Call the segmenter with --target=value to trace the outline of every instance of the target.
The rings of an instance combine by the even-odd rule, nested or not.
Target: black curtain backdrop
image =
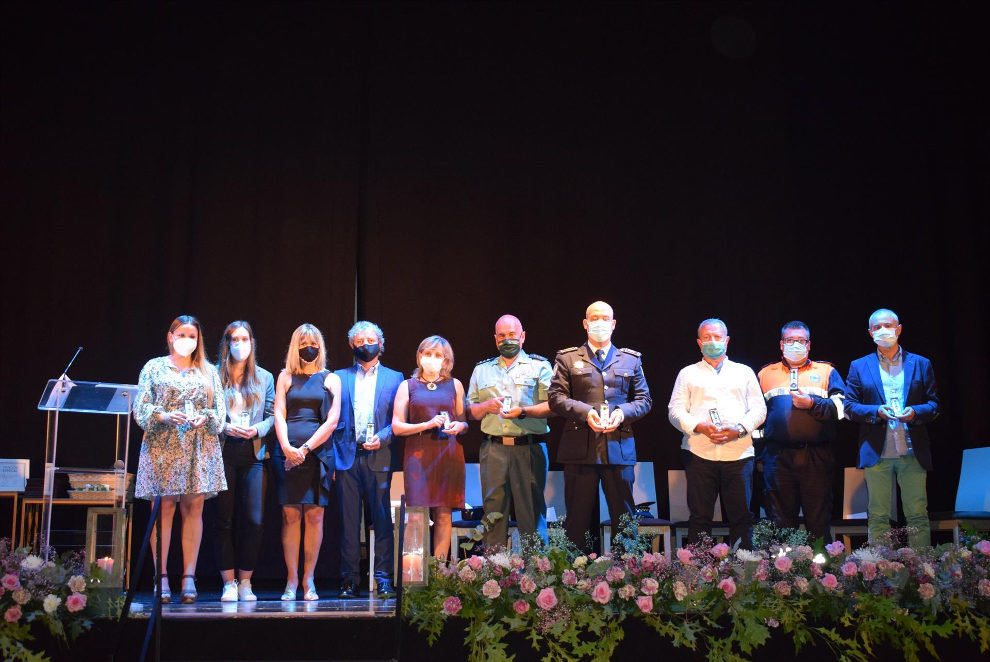
[[[2,389],[6,427],[2,456],[31,458],[33,476],[41,476],[46,417],[35,408],[46,380],[57,376],[78,345],[86,347],[70,373],[74,379],[133,382],[146,359],[164,353],[166,327],[177,314],[196,314],[204,324],[211,359],[227,322],[247,318],[258,335],[260,365],[278,372],[293,328],[310,321],[324,331],[333,368],[350,363],[345,333],[356,318],[376,320],[386,332],[386,364],[409,374],[419,340],[436,332],[453,341],[457,375],[466,385],[474,362],[493,355],[493,323],[503,312],[519,315],[527,330],[526,350],[546,355],[584,341],[580,321],[589,302],[604,298],[616,308],[616,344],[641,350],[655,410],[637,426],[638,453],[662,471],[678,467],[679,433],[667,422],[665,407],[677,370],[699,358],[694,338],[699,320],[717,315],[729,324],[731,357],[757,368],[776,359],[780,325],[799,318],[812,327],[812,358],[832,361],[844,376],[850,360],[873,350],[866,319],[878,307],[893,308],[904,323],[903,345],[934,360],[944,414],[933,426],[936,468],[928,485],[932,510],[952,508],[962,449],[985,445],[986,275],[980,231],[988,215],[987,100],[981,13],[974,4],[926,6],[724,3],[492,4],[253,4],[3,8],[0,17],[0,162],[5,233]],[[65,415],[60,432],[59,463],[70,466],[108,466],[113,452],[113,421],[99,416]],[[271,500],[260,577],[281,577],[278,508]],[[330,508],[320,575],[336,575],[335,519]],[[839,464],[855,465],[854,425],[844,425]],[[204,576],[216,569],[207,530],[199,568]],[[469,461],[477,461],[477,428],[464,439]],[[130,471],[135,470],[141,430],[133,426]]]

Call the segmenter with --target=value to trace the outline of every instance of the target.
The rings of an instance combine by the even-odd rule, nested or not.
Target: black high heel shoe
[[[185,579],[189,579],[193,581],[193,586],[192,590],[188,590],[183,586],[181,593],[181,600],[182,604],[190,604],[195,603],[198,597],[198,593],[196,590],[194,582],[195,580],[195,575],[183,575],[182,580],[185,585]]]

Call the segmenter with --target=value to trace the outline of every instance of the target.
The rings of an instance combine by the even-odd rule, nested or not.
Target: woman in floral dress
[[[162,576],[162,602],[169,602],[171,598],[166,569],[173,520],[177,504],[181,513],[183,562],[182,603],[192,603],[198,598],[194,579],[202,535],[202,512],[205,499],[227,489],[219,436],[226,419],[224,392],[216,369],[206,361],[200,323],[194,316],[178,316],[171,324],[167,336],[169,355],[152,359],[145,364],[139,377],[139,392],[135,409],[135,420],[144,431],[136,480],[135,497],[150,499],[162,496],[162,558],[158,559]]]

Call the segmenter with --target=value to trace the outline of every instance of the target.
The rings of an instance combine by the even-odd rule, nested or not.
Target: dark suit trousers
[[[220,492],[215,500],[216,514],[216,526],[215,545],[220,569],[253,571],[260,551],[262,539],[262,522],[267,484],[266,461],[256,459],[252,440],[226,439],[223,448],[224,468],[228,489]],[[235,514],[237,521],[237,548],[235,553],[234,538]]]
[[[632,489],[634,478],[634,467],[620,465],[564,464],[566,515],[564,525],[566,536],[580,549],[587,549],[586,533],[591,532],[592,540],[597,540],[600,524],[595,517],[599,499],[598,485],[600,480],[613,524],[613,531],[617,530],[619,519],[625,512],[635,522],[635,505],[633,501]]]
[[[375,559],[374,576],[378,579],[391,579],[393,568],[393,526],[390,507],[390,492],[391,472],[371,470],[368,466],[369,452],[358,449],[353,466],[345,471],[336,471],[336,483],[341,526],[341,574],[344,582],[360,583],[360,532],[362,513],[362,502],[369,513],[368,520],[375,530]]]
[[[683,449],[682,454],[687,482],[687,502],[690,513],[688,542],[695,543],[702,532],[710,535],[716,498],[720,497],[728,518],[730,533],[730,546],[737,540],[741,540],[741,548],[752,549],[752,514],[749,509],[751,495],[754,457],[732,461],[710,461]]]
[[[806,527],[813,539],[822,538],[829,541],[829,523],[832,507],[832,479],[835,462],[833,449],[829,443],[802,447],[767,447],[767,456],[764,462],[764,477],[767,500],[773,521],[781,528],[797,528],[799,510],[803,509],[806,520]]]

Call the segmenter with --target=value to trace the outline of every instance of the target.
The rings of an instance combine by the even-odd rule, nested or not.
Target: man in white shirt
[[[754,452],[750,433],[764,422],[767,410],[755,373],[748,366],[728,360],[726,352],[730,338],[725,323],[712,317],[699,324],[697,342],[704,359],[682,369],[678,374],[668,406],[669,421],[683,433],[682,456],[686,470],[689,519],[689,542],[695,542],[701,533],[710,534],[716,498],[720,496],[729,520],[731,544],[738,540],[743,548],[751,548],[752,517],[749,508],[752,491]]]

